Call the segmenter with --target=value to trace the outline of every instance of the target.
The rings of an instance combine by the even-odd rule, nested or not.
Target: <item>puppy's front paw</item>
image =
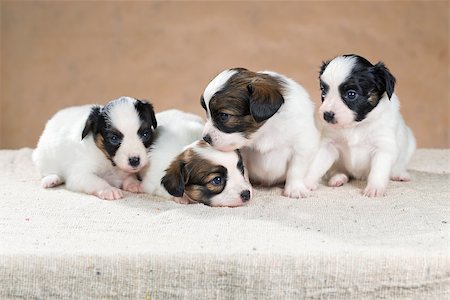
[[[342,173],[337,173],[330,178],[328,182],[328,186],[333,187],[338,187],[343,185],[349,181],[349,180],[348,176]]]
[[[405,171],[398,174],[394,174],[391,176],[391,180],[396,181],[400,181],[407,182],[411,180],[411,178],[408,172]]]
[[[182,204],[190,204],[190,200],[186,197],[174,197],[174,201],[177,203]]]
[[[386,188],[385,187],[375,186],[368,184],[363,193],[364,196],[369,197],[381,197],[385,196],[386,192]]]
[[[63,183],[63,181],[59,176],[55,175],[49,175],[45,177],[43,177],[41,183],[43,188],[51,188],[59,185]]]
[[[304,181],[304,184],[307,189],[311,191],[313,191],[317,189],[318,187],[318,183],[315,181],[310,180],[306,178]]]
[[[310,192],[309,188],[307,188],[303,182],[294,182],[296,183],[292,183],[286,184],[283,194],[284,196],[292,198],[304,198],[309,196]]]
[[[141,183],[138,181],[129,181],[123,183],[123,190],[128,191],[134,193],[143,193],[144,191],[144,190]]]
[[[114,187],[109,187],[98,191],[95,191],[93,194],[98,197],[104,200],[114,200],[123,198],[123,194],[122,190],[119,189]]]

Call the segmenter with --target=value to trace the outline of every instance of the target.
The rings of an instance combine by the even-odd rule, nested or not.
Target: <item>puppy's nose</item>
[[[327,111],[325,112],[324,112],[323,116],[324,120],[328,122],[329,123],[335,123],[334,118],[335,114],[333,113],[335,112]]]
[[[132,157],[130,157],[129,160],[129,165],[133,167],[135,167],[139,166],[140,162],[140,157],[136,156]]]
[[[210,135],[208,134],[207,134],[203,136],[203,140],[209,144],[212,145],[212,140]]]
[[[250,200],[250,192],[249,190],[245,190],[241,192],[240,196],[243,202],[246,202]]]

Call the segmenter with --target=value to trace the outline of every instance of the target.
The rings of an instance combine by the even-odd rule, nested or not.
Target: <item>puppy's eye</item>
[[[222,122],[224,122],[228,120],[229,119],[229,115],[225,113],[219,113],[219,117]]]
[[[346,95],[346,98],[350,100],[354,100],[356,99],[358,94],[357,95],[356,91],[352,90],[348,90],[350,91],[347,91],[345,97]]]
[[[141,133],[141,138],[144,140],[148,140],[150,137],[150,131],[148,130],[146,130]]]
[[[211,184],[216,185],[221,185],[223,181],[223,178],[220,176],[218,176],[214,178],[210,181]]]
[[[113,134],[111,135],[109,135],[108,140],[110,144],[115,145],[119,145],[121,142],[121,140],[117,135]]]

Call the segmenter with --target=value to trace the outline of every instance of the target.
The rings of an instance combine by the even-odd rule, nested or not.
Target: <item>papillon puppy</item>
[[[108,103],[104,106],[96,105],[89,105],[66,108],[56,113],[47,123],[36,148],[33,153],[33,160],[38,169],[43,176],[42,183],[43,188],[50,188],[64,183],[69,190],[90,194],[106,200],[119,199],[123,197],[122,189],[131,192],[142,192],[142,186],[136,175],[149,163],[147,154],[153,142],[153,131],[158,126],[152,105],[148,102],[128,97],[121,97]]]
[[[323,63],[320,70],[320,86],[322,94],[322,104],[319,110],[319,114],[323,124],[321,145],[307,176],[306,183],[310,188],[314,189],[320,179],[328,170],[328,186],[340,186],[348,182],[350,178],[361,179],[367,179],[368,183],[363,192],[364,196],[373,197],[385,195],[389,179],[400,181],[410,181],[410,176],[407,171],[407,164],[413,154],[416,147],[416,143],[411,129],[406,126],[399,110],[399,101],[394,91],[396,79],[381,61],[374,65],[364,58],[357,55],[343,55]]]
[[[201,104],[207,115],[207,120],[203,133],[203,139],[216,149],[223,151],[233,151],[240,148],[249,173],[250,182],[270,186],[284,184],[284,195],[293,198],[300,198],[309,195],[309,190],[304,183],[304,177],[318,147],[319,133],[315,125],[314,116],[314,107],[308,94],[302,86],[286,76],[271,71],[255,72],[240,68],[226,70],[217,75],[207,86],[201,97]]]
[[[176,202],[185,204],[192,203],[201,203],[211,206],[240,206],[250,201],[252,189],[239,151],[223,152],[216,150],[201,139],[204,124],[200,117],[177,110],[170,110],[156,114],[158,125],[155,135],[155,141],[148,155],[149,164],[142,174],[142,183],[144,192],[174,199]]]

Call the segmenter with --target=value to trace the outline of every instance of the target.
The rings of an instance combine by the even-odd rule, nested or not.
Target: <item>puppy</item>
[[[190,203],[201,203],[212,206],[240,206],[251,199],[251,187],[239,151],[227,152],[221,152],[214,149],[205,142],[200,140],[204,124],[200,118],[194,115],[175,110],[170,110],[156,114],[156,117],[159,125],[156,131],[155,141],[149,154],[149,165],[142,175],[143,180],[142,185],[145,192],[156,195],[173,198],[176,202],[185,204]]]
[[[333,186],[340,186],[346,183],[350,178],[367,179],[368,183],[362,194],[369,197],[384,196],[389,179],[399,181],[409,181],[410,177],[405,168],[416,147],[415,139],[411,130],[405,124],[399,110],[399,101],[394,92],[395,78],[382,62],[373,65],[363,57],[356,55],[343,55],[323,63],[320,72],[320,86],[322,93],[322,104],[319,110],[319,114],[324,124],[320,149],[315,158],[306,180],[308,186],[315,188],[317,182],[331,167],[328,185]]]
[[[319,134],[314,122],[314,108],[307,92],[299,84],[283,75],[268,71],[260,72],[254,72],[241,68],[224,70],[210,82],[201,97],[201,104],[207,114],[207,120],[203,133],[203,139],[217,149],[222,151],[241,150],[248,169],[251,182],[269,186],[285,182],[284,195],[295,198],[305,197],[309,194],[309,190],[304,184],[303,179],[318,146]]]
[[[121,189],[133,192],[142,192],[142,187],[136,176],[148,162],[147,154],[153,141],[153,131],[157,126],[153,108],[150,103],[128,97],[122,97],[108,103],[104,107],[96,105],[90,105],[66,108],[55,114],[47,123],[43,133],[33,154],[33,160],[38,169],[43,176],[42,186],[49,189],[65,182],[66,186],[69,190],[91,194],[103,199],[112,200],[124,197]]]

